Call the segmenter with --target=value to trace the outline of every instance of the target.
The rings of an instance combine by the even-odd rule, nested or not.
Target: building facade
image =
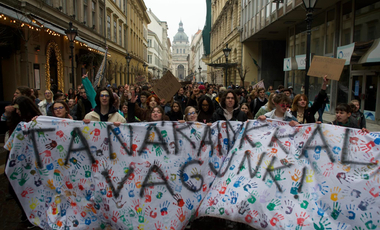
[[[333,1],[318,1],[313,16],[311,35],[311,51],[312,55],[340,58],[346,59],[346,63],[339,81],[332,81],[327,89],[330,102],[327,107],[332,113],[338,103],[347,103],[354,99],[359,100],[362,112],[364,110],[367,121],[380,122],[380,109],[379,105],[380,95],[376,92],[380,85],[379,77],[380,63],[380,50],[378,46],[380,35],[379,25],[380,17],[380,2],[372,0],[365,1],[353,0]],[[306,48],[307,43],[305,13],[301,0],[286,0],[282,2],[271,2],[251,1],[247,0],[242,10],[243,33],[242,38],[243,44],[251,50],[254,56],[258,58],[258,65],[260,66],[259,79],[264,79],[266,85],[275,85],[283,84],[294,88],[295,93],[302,93],[301,89],[304,85]],[[322,78],[310,77],[309,94],[310,101],[313,101],[321,86]]]
[[[147,62],[148,58],[148,54],[147,50],[148,44],[147,45],[148,35],[148,24],[151,22],[148,14],[146,6],[143,0],[123,0],[127,2],[127,41],[127,47],[126,51],[132,58],[129,64],[129,78],[128,77],[130,83],[134,83],[136,78],[147,74],[147,69],[143,67]],[[118,0],[119,4],[121,0]]]
[[[172,53],[172,67],[173,71],[172,72],[174,76],[175,76],[181,81],[185,80],[186,76],[190,75],[189,66],[189,57],[190,46],[188,37],[184,31],[184,29],[182,21],[180,21],[178,31],[174,37],[173,36]]]
[[[203,43],[202,30],[198,30],[192,38],[190,46],[190,69],[194,74],[194,81],[197,82],[206,82],[207,80],[207,66],[202,60],[202,58],[204,54],[204,48]]]
[[[89,72],[89,77],[93,78],[102,61],[105,50],[105,32],[104,27],[105,3],[101,0],[55,1],[32,1],[9,1],[5,0],[0,3],[1,28],[1,51],[0,96],[0,101],[10,101],[17,86],[23,85],[38,89],[42,92],[53,87],[66,93],[73,87],[71,80],[72,72],[71,58],[74,58],[74,86],[81,84],[81,77],[83,73]],[[70,43],[67,38],[65,32],[69,26],[69,22],[73,22],[73,27],[79,31],[74,44],[74,56],[71,57]]]
[[[148,14],[152,22],[148,26],[149,31],[148,32],[148,63],[149,73],[153,79],[158,79],[163,76],[164,73],[168,70],[169,66],[170,57],[169,56],[170,48],[167,43],[168,35],[168,27],[167,22],[159,20],[155,14],[149,8]]]
[[[223,84],[227,81],[227,85],[234,84],[240,84],[240,80],[237,68],[241,67],[242,63],[242,46],[240,40],[240,16],[241,0],[216,0],[211,2],[211,9],[210,54],[204,57],[203,60],[208,66],[207,71],[207,81],[212,83]],[[226,59],[223,50],[228,45],[231,50],[228,59],[228,64],[226,64]],[[227,69],[227,77],[226,74],[226,67]],[[210,6],[206,1],[208,7]],[[205,49],[208,48],[206,44]],[[207,11],[209,15],[209,10],[207,10]],[[207,17],[206,22],[207,24]]]

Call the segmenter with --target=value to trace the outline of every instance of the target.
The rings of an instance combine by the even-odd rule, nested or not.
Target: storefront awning
[[[45,21],[44,20],[35,18],[35,21],[43,27],[48,29],[52,31],[61,35],[65,36],[65,31],[57,26]]]
[[[360,64],[367,63],[380,62],[380,47],[379,42],[380,44],[380,38],[379,38],[375,40],[374,40],[371,46],[365,54],[359,59],[358,63]]]
[[[61,35],[66,36],[65,30],[62,28],[61,28],[58,26],[48,22],[42,19],[37,19],[35,20],[46,28],[51,30]],[[75,40],[84,44],[89,48],[100,52],[100,54],[104,55],[105,51],[106,52],[104,48],[100,47],[100,46],[95,44],[80,37],[80,35],[78,35],[75,39]]]
[[[75,40],[76,40],[85,44],[90,48],[98,51],[104,54],[102,54],[103,56],[106,51],[105,49],[100,46],[86,40],[81,38],[80,36],[77,36]]]
[[[39,25],[34,22],[29,18],[26,16],[21,12],[16,10],[9,7],[3,6],[5,5],[0,5],[0,15],[4,15],[4,16],[12,18],[23,22],[27,24],[35,27],[40,28]]]

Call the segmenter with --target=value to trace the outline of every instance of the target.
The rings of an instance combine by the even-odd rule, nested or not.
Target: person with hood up
[[[218,120],[239,121],[245,121],[247,120],[247,116],[244,112],[240,110],[239,106],[239,102],[237,96],[233,91],[234,90],[228,90],[227,92],[222,95],[221,94],[220,102],[220,106],[214,113],[212,118],[212,122],[218,121]]]

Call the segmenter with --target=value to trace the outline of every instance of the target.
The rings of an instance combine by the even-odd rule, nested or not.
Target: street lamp
[[[153,77],[155,80],[155,72],[156,68],[154,67],[152,68],[153,72]]]
[[[148,65],[144,62],[143,66],[144,70],[144,74],[146,72],[146,68]]]
[[[310,57],[311,49],[310,51],[311,35],[311,30],[312,16],[317,0],[303,0],[303,3],[306,10],[307,11],[306,16],[307,16],[305,20],[307,24],[307,40],[306,55],[305,62],[306,60],[305,73],[305,82],[304,87],[305,91],[304,92],[306,96],[308,96],[309,90],[309,76],[307,75],[310,65]]]
[[[225,70],[225,87],[227,87],[227,79],[228,63],[228,57],[231,50],[232,49],[228,48],[228,42],[226,45],[226,48],[223,49],[224,54],[226,59]]]
[[[74,55],[73,51],[74,47],[74,41],[77,35],[77,30],[72,27],[72,22],[69,22],[69,26],[68,30],[65,31],[67,37],[70,43],[71,55],[72,74],[71,78],[72,82],[72,88],[75,89],[74,72]]]
[[[127,78],[127,84],[130,84],[130,79],[129,81],[130,75],[130,69],[129,71],[130,67],[129,69],[130,62],[132,58],[128,52],[127,55],[125,58],[126,58],[128,71]]]
[[[202,78],[201,77],[201,71],[202,69],[199,65],[198,71],[199,69],[199,78],[200,76],[199,80],[203,82]]]
[[[157,77],[159,80],[160,76],[159,75],[160,71],[158,68],[157,73]]]

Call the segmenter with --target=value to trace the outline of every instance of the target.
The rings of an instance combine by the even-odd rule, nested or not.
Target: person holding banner
[[[275,106],[274,105],[273,99],[276,94],[275,93],[271,93],[268,99],[268,102],[258,110],[259,111],[255,114],[254,119],[258,119],[259,116],[264,115],[264,114],[273,110]]]
[[[165,114],[169,117],[170,121],[176,121],[181,120],[183,119],[183,115],[180,102],[176,101],[173,101],[171,105],[171,110]]]
[[[197,117],[198,122],[205,123],[210,123],[212,122],[212,118],[214,111],[214,105],[211,98],[205,95],[204,95],[202,96],[201,96],[198,102],[199,106],[198,119]]]
[[[237,98],[237,95],[232,91],[234,90],[228,90],[226,93],[222,94],[220,102],[220,106],[214,113],[212,119],[213,123],[219,120],[238,121],[245,121],[247,120],[247,116],[244,112],[240,110],[239,106],[239,102]]]
[[[293,101],[292,106],[291,112],[293,116],[297,118],[297,119],[300,124],[311,123],[315,123],[315,117],[314,117],[317,111],[321,108],[324,101],[327,96],[326,92],[326,88],[328,83],[327,74],[325,77],[324,75],[322,87],[318,95],[317,95],[315,103],[309,108],[308,105],[308,99],[306,95],[304,94],[299,94],[295,96]]]
[[[288,108],[290,108],[291,99],[283,93],[280,93],[275,95],[273,100],[275,107],[275,109],[270,112],[267,113],[258,117],[259,120],[263,121],[267,119],[267,118],[279,120],[284,121],[290,121],[289,126],[294,126],[299,125],[296,118],[288,111]]]
[[[335,111],[336,115],[336,119],[335,120],[331,122],[331,124],[344,127],[360,129],[360,127],[357,123],[357,120],[351,117],[352,113],[352,109],[350,105],[346,104],[340,104],[336,107]],[[368,133],[371,131],[367,130],[369,129],[363,128],[361,129],[363,133]]]
[[[10,114],[7,120],[8,125],[9,129],[9,136],[11,136],[13,132],[16,128],[19,123],[23,121],[26,122],[30,122],[33,118],[37,116],[42,115],[41,112],[35,103],[30,97],[24,96],[18,96],[14,101],[13,105],[10,106],[13,107],[9,110]],[[21,222],[25,222],[29,220],[28,219],[26,214],[12,186],[9,183],[9,193],[15,200],[22,212],[21,219],[20,217]],[[7,151],[6,162],[10,162],[8,161],[10,153],[11,152]],[[28,223],[28,229],[33,228],[34,224]],[[6,143],[8,139],[7,135],[3,143]],[[6,168],[10,167],[8,163],[7,163]]]
[[[50,108],[52,112],[54,117],[63,118],[67,118],[72,120],[73,118],[70,114],[69,106],[68,106],[66,102],[61,100],[56,100],[58,101],[54,101],[54,102]]]
[[[120,123],[126,123],[125,119],[118,111],[113,105],[114,103],[114,99],[113,94],[110,89],[104,87],[99,89],[98,90],[95,99],[97,105],[93,111],[87,114],[86,115],[83,120],[85,123],[89,123],[91,121],[95,121],[114,122],[114,125],[120,125]],[[129,114],[128,117],[130,117]]]

